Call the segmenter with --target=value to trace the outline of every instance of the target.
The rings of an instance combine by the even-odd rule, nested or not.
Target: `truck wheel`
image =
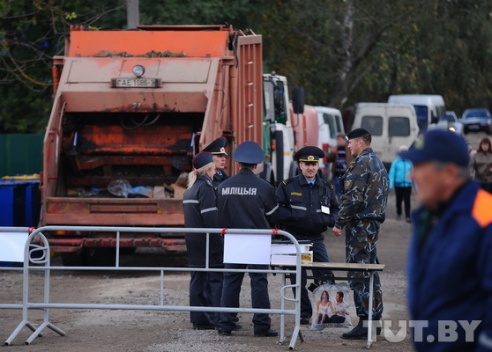
[[[116,258],[116,252],[115,248],[109,248],[87,248],[83,251],[82,256],[82,265],[87,266],[114,266]]]
[[[69,266],[67,267],[76,266],[83,266],[82,262],[81,253],[80,251],[76,252],[61,253],[61,257],[63,266]]]

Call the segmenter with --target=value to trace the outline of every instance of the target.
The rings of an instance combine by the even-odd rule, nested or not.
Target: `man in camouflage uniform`
[[[355,157],[349,166],[343,178],[344,191],[340,201],[340,208],[337,220],[333,231],[336,236],[340,236],[344,228],[346,236],[346,259],[348,263],[378,264],[376,244],[378,239],[380,225],[384,221],[387,202],[389,181],[385,167],[370,147],[371,141],[371,135],[367,130],[359,128],[352,131],[347,135],[348,145],[351,155]],[[348,276],[351,288],[354,292],[354,301],[359,319],[358,325],[351,331],[343,334],[341,338],[350,339],[367,338],[367,324],[363,323],[369,319],[369,273],[361,272],[349,272]],[[379,277],[376,272],[374,280],[373,320],[380,320],[383,312],[382,290]],[[378,334],[381,328],[377,328]]]

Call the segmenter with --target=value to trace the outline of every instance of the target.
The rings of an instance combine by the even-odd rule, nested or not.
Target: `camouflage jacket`
[[[385,218],[385,213],[387,202],[389,181],[387,172],[383,164],[373,151],[372,148],[368,148],[363,151],[351,162],[342,178],[344,190],[343,194],[340,200],[340,208],[335,226],[341,228],[353,221],[364,219],[376,220],[383,222]]]

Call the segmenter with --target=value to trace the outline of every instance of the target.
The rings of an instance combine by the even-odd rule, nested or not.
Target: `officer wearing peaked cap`
[[[201,152],[195,156],[192,162],[194,169],[188,176],[188,187],[183,196],[184,219],[186,228],[218,228],[218,210],[216,206],[216,195],[212,183],[212,178],[215,172],[215,168],[212,154],[208,152]],[[222,289],[222,273],[216,272],[192,271],[191,275],[189,296],[191,306],[219,306]],[[205,268],[206,238],[205,233],[185,233],[185,239],[187,248],[188,264],[191,267]],[[209,267],[221,267],[223,258],[223,240],[220,235],[209,233]],[[218,321],[218,313],[191,312],[190,319],[194,329],[214,329]]]
[[[264,155],[262,148],[255,142],[248,141],[237,146],[234,151],[232,157],[241,167],[238,173],[219,184],[217,195],[217,204],[220,216],[218,225],[223,228],[258,229],[270,229],[276,222],[276,214],[278,207],[273,186],[269,183],[255,175],[254,171],[259,163],[263,161]],[[245,273],[237,272],[225,272],[221,302],[221,307],[238,307],[242,281]],[[270,309],[267,274],[266,273],[249,273],[250,277],[253,308]],[[270,316],[264,313],[260,314],[253,314],[254,335],[260,337],[277,336],[278,332],[272,329]],[[230,335],[234,329],[237,313],[221,312],[218,330],[219,335]],[[267,269],[268,265],[260,265],[224,263],[224,267],[228,269]]]
[[[227,145],[227,139],[224,137],[219,137],[212,142],[206,147],[202,151],[209,152],[212,154],[216,169],[216,172],[213,177],[212,182],[216,189],[220,183],[229,177],[224,170],[226,163],[226,158],[228,155],[225,149]]]
[[[323,232],[334,226],[339,207],[337,198],[332,185],[327,183],[322,179],[318,177],[319,161],[325,154],[320,148],[313,146],[308,146],[301,149],[295,154],[295,158],[299,163],[301,174],[282,182],[275,191],[279,205],[279,223],[281,227],[295,236],[297,240],[306,240],[312,243],[313,257],[314,262],[328,262],[329,258],[324,241]],[[301,281],[301,324],[308,324],[312,313],[312,307],[306,286],[307,282],[306,270],[302,270]],[[315,280],[315,285],[323,281],[332,281],[333,274],[326,270],[313,270],[313,276],[320,279]]]

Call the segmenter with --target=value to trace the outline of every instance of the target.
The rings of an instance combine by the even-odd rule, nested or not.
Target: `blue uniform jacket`
[[[199,175],[192,187],[185,191],[183,197],[183,203],[185,227],[190,228],[218,228],[218,210],[216,204],[216,198],[211,179],[204,175]],[[193,233],[186,233],[185,235],[189,266],[198,267],[204,267],[206,254],[206,239],[205,234]],[[223,239],[218,233],[210,234],[210,265],[215,266],[222,265],[223,248]]]
[[[482,190],[473,181],[469,181],[460,189],[446,208],[423,244],[419,238],[419,230],[422,225],[422,219],[429,212],[421,207],[412,214],[414,228],[408,261],[408,301],[412,320],[424,320],[429,326],[423,329],[423,337],[414,343],[417,351],[492,351],[492,195]],[[456,329],[458,341],[446,342],[438,341],[438,336],[444,337],[444,329],[439,330],[439,322],[454,321],[457,325]],[[474,342],[465,343],[465,332],[458,321],[466,321],[470,323],[477,320],[481,322],[471,338]],[[430,334],[436,339],[432,344],[427,341]]]
[[[219,211],[219,226],[227,228],[254,229],[268,229],[276,225],[278,205],[275,196],[274,188],[271,184],[255,175],[251,169],[242,168],[237,174],[220,183],[217,194],[217,203]]]
[[[282,182],[276,190],[276,194],[279,205],[279,219],[280,227],[285,229],[297,238],[304,237],[323,238],[322,234],[329,227],[333,227],[338,213],[339,207],[337,199],[332,186],[327,184],[324,180],[317,178],[312,188],[307,182],[305,177],[301,174]],[[326,209],[330,209],[328,214]],[[325,208],[325,212],[321,211]]]

